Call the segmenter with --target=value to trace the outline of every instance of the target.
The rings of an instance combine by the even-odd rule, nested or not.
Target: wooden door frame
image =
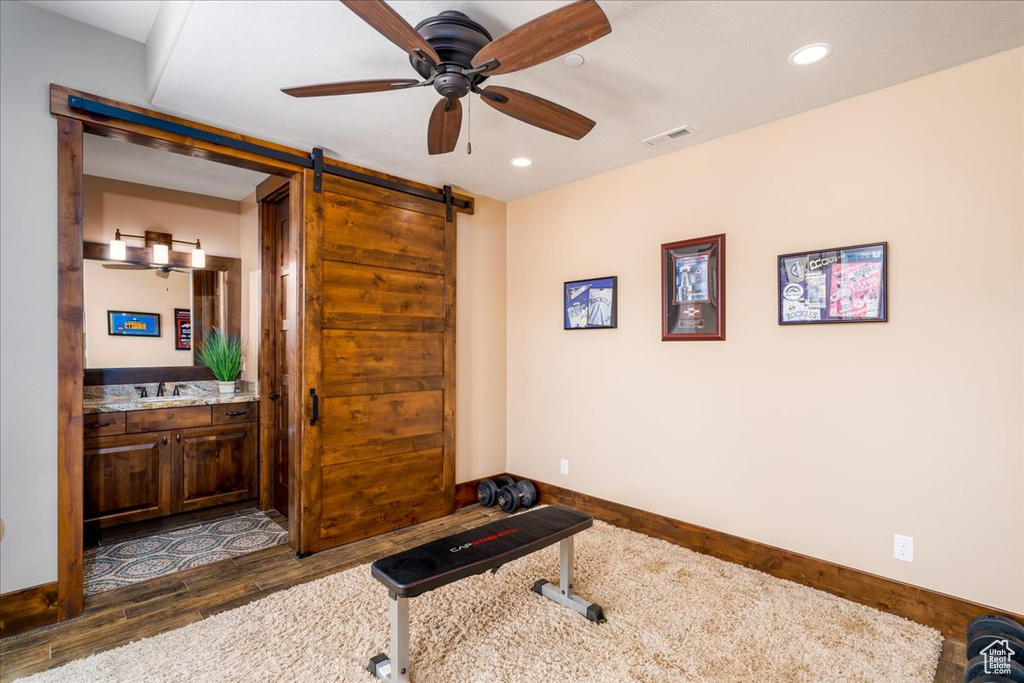
[[[289,222],[301,216],[304,176],[298,173],[288,177],[272,176],[261,183],[256,189],[256,199],[259,206],[261,269],[261,332],[259,358],[260,407],[259,442],[259,462],[260,482],[259,505],[262,510],[273,506],[274,491],[276,436],[277,424],[269,416],[274,415],[275,407],[270,396],[272,368],[277,362],[270,326],[277,324],[273,298],[267,293],[277,291],[275,254],[277,234],[275,202],[287,195],[289,199]],[[304,405],[299,394],[293,391],[290,395],[289,431],[295,438],[289,438],[289,484],[288,507],[289,546],[298,552],[303,546],[301,536],[304,529],[299,523],[298,491],[291,488],[297,484],[297,459],[300,452],[294,449],[302,439],[301,423]],[[304,272],[299,266],[302,253],[302,236],[290,228],[288,251],[289,273],[294,276],[294,289],[289,328],[294,334],[290,335],[287,353],[287,364],[295,378],[299,376],[302,327],[296,319],[300,310],[300,294],[303,288],[299,286]]]
[[[226,146],[140,123],[97,115],[70,106],[69,97],[76,96],[169,123],[201,130],[235,142],[252,143],[289,155],[307,157],[307,152],[51,83],[50,90],[50,112],[57,120],[58,291],[57,310],[58,359],[57,412],[57,617],[59,622],[81,615],[84,603],[82,569],[83,541],[83,416],[82,412],[84,365],[82,350],[83,289],[83,142],[86,133],[289,178],[291,191],[290,212],[297,239],[293,240],[296,263],[305,263],[300,226],[304,226],[303,176],[313,176],[305,167],[256,152]],[[401,182],[415,188],[436,192],[435,188],[336,160],[324,159],[329,164],[377,178]],[[301,453],[302,423],[305,402],[298,400],[291,414],[295,453]],[[263,382],[259,388],[261,411],[268,404],[268,388]],[[472,199],[461,194],[455,197],[468,201],[468,208],[455,207],[458,211],[473,213]],[[296,358],[300,358],[302,341],[296,333]],[[295,538],[293,547],[302,548],[301,539]],[[301,304],[296,310],[296,316],[304,316]],[[262,259],[263,249],[260,245],[261,269],[266,272]],[[298,492],[300,481],[291,483]],[[303,274],[296,269],[297,280]],[[290,510],[290,519],[298,514]],[[296,291],[303,290],[297,281]]]

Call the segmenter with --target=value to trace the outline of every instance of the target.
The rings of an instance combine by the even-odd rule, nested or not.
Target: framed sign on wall
[[[174,308],[175,326],[175,350],[191,350],[191,309],[183,308]]]
[[[563,329],[602,329],[615,328],[617,324],[617,276],[611,276],[600,278],[565,282],[563,288]]]
[[[782,255],[778,256],[778,321],[780,325],[849,322],[883,322],[887,320],[887,241],[870,244]]]
[[[161,336],[160,329],[160,313],[152,313],[121,311],[108,311],[108,335],[155,337]]]
[[[701,340],[725,340],[725,234],[680,241],[661,245],[662,255],[662,341]]]

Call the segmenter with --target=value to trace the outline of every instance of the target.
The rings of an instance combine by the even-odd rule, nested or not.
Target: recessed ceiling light
[[[575,54],[570,54],[565,56],[563,61],[567,66],[574,67],[579,67],[584,63],[585,59],[581,55]]]
[[[510,160],[510,162],[513,166],[520,167],[527,167],[532,165],[533,163],[532,159],[524,157],[515,157]]]
[[[796,65],[808,65],[816,63],[828,57],[832,50],[832,46],[827,43],[815,43],[798,49],[789,56],[789,63]]]

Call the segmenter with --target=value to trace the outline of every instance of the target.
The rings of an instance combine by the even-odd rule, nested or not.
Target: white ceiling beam
[[[193,4],[193,0],[162,0],[145,44],[145,85],[147,102],[152,103],[155,94]]]

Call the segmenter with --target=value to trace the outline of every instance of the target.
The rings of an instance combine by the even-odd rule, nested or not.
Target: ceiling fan
[[[484,102],[503,113],[531,125],[577,140],[585,136],[595,125],[594,121],[576,112],[534,95],[510,88],[497,86],[480,87],[481,83],[491,76],[522,70],[570,52],[610,33],[611,27],[603,11],[594,0],[579,0],[537,18],[494,40],[485,28],[461,12],[448,9],[422,21],[414,28],[383,0],[340,0],[353,12],[385,37],[408,53],[411,64],[423,79],[385,79],[354,81],[283,88],[282,92],[295,97],[310,97],[377,92],[432,85],[442,98],[435,106],[429,120],[427,140],[429,155],[444,154],[454,150],[461,129],[462,109],[460,99],[472,92],[480,95]]]
[[[157,277],[165,279],[169,278],[171,272],[183,273],[187,273],[188,271],[164,265],[138,264],[134,263],[104,263],[102,268],[117,270],[145,270],[152,269]]]

